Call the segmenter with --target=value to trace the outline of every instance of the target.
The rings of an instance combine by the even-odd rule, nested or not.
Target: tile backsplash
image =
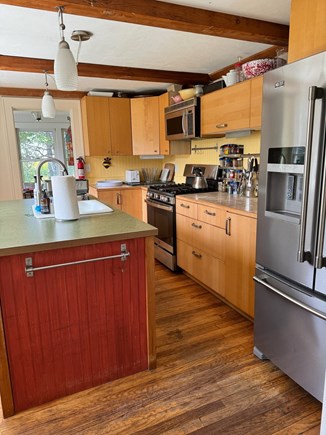
[[[188,163],[207,164],[219,164],[219,152],[220,146],[228,143],[243,144],[245,153],[260,153],[260,132],[257,131],[248,136],[240,138],[220,138],[200,139],[192,141],[192,148],[198,147],[214,147],[218,144],[218,151],[214,150],[210,150],[192,151],[191,154],[183,155],[176,155],[166,156],[162,159],[142,159],[138,156],[127,156],[125,157],[113,156],[111,160],[111,166],[106,170],[102,164],[105,157],[110,157],[112,156],[90,157],[86,158],[86,176],[91,184],[99,180],[112,179],[124,180],[125,176],[125,170],[130,169],[153,168],[162,169],[165,163],[174,163],[176,171],[174,179],[177,182],[184,182],[185,178],[183,175],[184,166]],[[246,168],[246,162],[244,164]],[[87,169],[90,169],[88,173]]]

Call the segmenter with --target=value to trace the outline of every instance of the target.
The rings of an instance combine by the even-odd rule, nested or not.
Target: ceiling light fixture
[[[47,71],[44,71],[45,75],[45,83],[46,89],[43,96],[42,101],[42,114],[44,118],[55,118],[56,114],[55,103],[54,105],[54,100],[48,89],[47,75]]]
[[[58,9],[58,13],[60,32],[60,41],[54,64],[54,72],[57,89],[67,91],[72,91],[77,90],[78,82],[78,77],[77,66],[75,60],[71,51],[69,45],[65,40],[64,35],[65,26],[63,22],[63,13],[64,7],[59,5]]]

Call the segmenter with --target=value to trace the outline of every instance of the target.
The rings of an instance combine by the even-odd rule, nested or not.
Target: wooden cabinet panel
[[[225,230],[215,226],[178,214],[177,215],[177,238],[182,240],[190,245],[194,247],[198,247],[203,251],[212,256],[217,258],[222,261],[224,261],[225,253]]]
[[[182,215],[190,217],[194,219],[197,219],[197,204],[177,198],[176,201],[176,213],[182,214]]]
[[[119,209],[129,214],[138,219],[142,220],[143,213],[142,204],[142,193],[141,188],[123,189],[116,189],[112,188],[108,189],[97,189],[91,186],[90,186],[89,190],[90,194],[94,196],[106,204],[114,208]]]
[[[169,104],[169,100],[168,93],[165,93],[158,97],[159,99],[159,149],[159,153],[162,155],[168,155],[170,152],[170,143],[165,137],[165,115],[164,108],[168,106]]]
[[[205,95],[201,96],[201,129],[202,135],[215,135],[229,131],[249,128],[250,108],[250,81],[246,81]]]
[[[142,238],[125,241],[99,244],[4,257],[0,261],[0,294],[15,412],[47,402],[148,368],[146,303],[145,240]],[[120,254],[121,250],[120,243],[126,243],[130,255],[122,268],[121,259],[98,261],[45,270],[36,271],[33,277],[27,277],[25,273],[25,257],[32,257],[34,267],[56,264]]]
[[[226,217],[229,219],[230,235],[226,235],[226,255],[225,259],[226,273],[226,289],[225,298],[229,301],[243,312],[253,318],[254,316],[254,283],[253,278],[255,270],[256,246],[256,219],[228,212]]]
[[[131,136],[131,117],[130,100],[123,98],[112,98],[89,96],[84,96],[81,101],[83,128],[85,147],[85,155],[90,156],[117,155],[132,155]]]
[[[224,264],[216,258],[197,248],[194,248],[179,238],[177,241],[177,252],[178,264],[179,266],[201,282],[220,295],[224,295],[225,291]]]
[[[198,210],[197,214],[198,220],[202,221],[221,228],[225,229],[225,226],[226,212],[224,209],[216,208],[204,205],[198,204]]]
[[[133,155],[159,155],[159,102],[158,97],[148,97],[146,98],[135,98],[131,100],[132,135]]]
[[[250,102],[250,129],[257,129],[261,128],[262,103],[263,81],[263,76],[259,76],[250,80],[251,89]]]
[[[326,50],[326,28],[325,24],[326,10],[326,4],[325,0],[292,0],[291,5],[290,28],[289,41],[288,62],[292,62],[306,57]]]
[[[142,220],[142,195],[141,188],[137,189],[121,189],[120,193],[121,195],[121,207],[122,211],[123,211],[141,220]]]
[[[101,156],[111,154],[112,149],[111,144],[111,139],[109,127],[110,122],[109,103],[108,98],[91,96],[84,96],[81,101],[82,116],[85,151],[85,156]]]
[[[131,122],[131,114],[130,99],[126,98],[111,98],[109,101],[110,125],[111,140],[112,148],[112,155],[128,156],[132,155],[132,145]]]
[[[141,190],[141,194],[142,210],[142,220],[147,223],[148,222],[147,209],[146,196],[147,198],[147,189],[142,188]]]

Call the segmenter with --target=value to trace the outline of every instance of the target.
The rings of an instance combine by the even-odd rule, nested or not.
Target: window
[[[65,122],[54,121],[45,119],[37,122],[26,122],[24,118],[20,122],[16,119],[16,128],[21,174],[23,188],[31,188],[35,181],[36,169],[40,160],[45,158],[54,157],[65,163],[70,175],[74,175],[74,157],[70,125],[65,117]],[[48,179],[53,175],[57,175],[61,173],[61,168],[56,163],[48,162],[41,167],[41,174],[44,179]]]

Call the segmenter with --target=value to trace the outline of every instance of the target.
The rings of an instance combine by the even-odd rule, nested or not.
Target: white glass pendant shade
[[[67,91],[73,91],[77,90],[78,84],[78,75],[76,62],[69,47],[68,43],[63,39],[59,44],[59,45],[54,64],[54,73],[57,89]]]
[[[56,114],[56,111],[54,101],[52,95],[46,90],[42,99],[42,114],[44,118],[55,118]]]

